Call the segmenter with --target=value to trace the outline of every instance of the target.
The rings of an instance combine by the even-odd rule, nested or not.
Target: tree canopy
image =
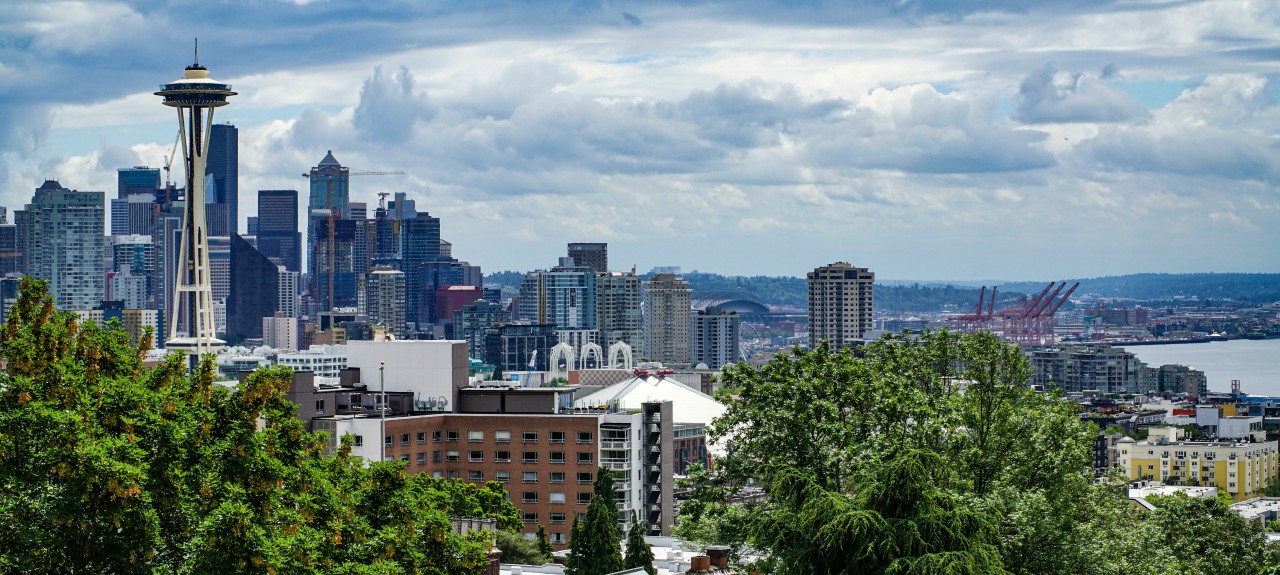
[[[1052,393],[1035,393],[1028,384],[1029,368],[1021,351],[989,334],[960,334],[943,330],[891,335],[855,350],[830,350],[824,343],[811,351],[797,350],[758,369],[742,364],[725,369],[719,398],[729,406],[710,431],[727,445],[728,456],[716,460],[712,471],[697,469],[690,473],[691,493],[681,512],[677,535],[764,551],[770,568],[784,574],[857,573],[1121,573],[1166,571],[1166,564],[1187,567],[1186,573],[1213,573],[1218,564],[1173,561],[1184,556],[1171,539],[1151,536],[1168,531],[1161,514],[1142,516],[1131,510],[1116,483],[1096,483],[1088,470],[1094,427],[1079,420],[1078,407]],[[1275,550],[1258,541],[1258,554],[1249,560],[1254,572],[1273,559]],[[767,497],[747,503],[728,503],[750,486],[762,488]],[[1224,530],[1245,538],[1244,526],[1218,522]],[[1124,560],[1099,561],[1097,556],[1126,553]],[[1145,546],[1153,563],[1131,555]]]
[[[56,573],[482,573],[491,543],[490,534],[453,535],[449,515],[496,518],[502,529],[519,529],[518,511],[505,499],[501,484],[475,485],[408,474],[398,461],[365,464],[349,455],[349,444],[326,456],[324,436],[306,431],[294,405],[283,398],[292,376],[286,368],[259,369],[234,388],[215,384],[212,359],[205,357],[190,375],[178,355],[149,369],[141,361],[148,342],[130,348],[128,335],[119,329],[78,323],[76,315],[55,310],[42,282],[24,280],[0,337],[0,355],[6,367],[0,378],[0,525],[0,572]]]

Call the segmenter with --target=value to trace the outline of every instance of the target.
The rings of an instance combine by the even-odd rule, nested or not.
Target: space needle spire
[[[164,344],[166,349],[182,351],[194,355],[216,352],[226,343],[216,337],[205,214],[205,176],[210,127],[213,122],[214,109],[226,105],[228,97],[235,95],[230,85],[209,78],[208,70],[198,63],[198,39],[193,64],[185,68],[182,78],[162,85],[161,90],[155,93],[163,98],[163,104],[177,109],[186,176],[184,213],[171,309],[167,310],[169,322],[168,336]]]

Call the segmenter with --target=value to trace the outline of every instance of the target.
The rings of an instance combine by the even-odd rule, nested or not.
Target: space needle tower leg
[[[183,225],[179,245],[173,296],[170,300],[168,335],[164,345],[166,349],[181,351],[195,357],[220,350],[226,342],[216,338],[205,213],[205,174],[209,136],[209,129],[212,125],[214,109],[226,105],[228,96],[236,95],[230,85],[210,79],[206,68],[199,65],[197,50],[195,62],[186,68],[181,79],[163,85],[156,94],[164,98],[163,104],[177,109],[186,175]],[[186,318],[185,326],[179,321]]]

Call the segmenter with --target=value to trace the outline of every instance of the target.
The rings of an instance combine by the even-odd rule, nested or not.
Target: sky
[[[404,192],[440,220],[456,256],[490,271],[549,268],[571,242],[608,242],[612,268],[667,266],[724,274],[800,276],[818,266],[841,260],[872,269],[879,279],[1038,280],[1145,272],[1278,272],[1280,263],[1280,4],[1273,1],[926,0],[461,2],[5,0],[0,27],[0,205],[19,210],[45,178],[115,197],[117,167],[162,165],[177,133],[176,114],[152,94],[191,63],[193,38],[199,36],[201,64],[240,94],[214,116],[239,127],[241,218],[256,214],[256,189],[306,190],[302,175],[329,151],[352,170],[405,171],[405,175],[353,177],[352,200],[376,204],[378,192]]]

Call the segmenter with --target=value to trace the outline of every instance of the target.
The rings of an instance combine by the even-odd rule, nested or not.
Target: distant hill
[[[1167,274],[1145,273],[1136,274],[1067,280],[1069,284],[1079,280],[1082,284],[1075,294],[1096,294],[1107,297],[1141,300],[1169,300],[1183,298],[1238,301],[1257,303],[1267,303],[1280,301],[1280,274],[1216,273],[1182,274]],[[1038,293],[1048,282],[1010,282],[1000,285],[1001,290],[1007,289],[1029,293]]]
[[[1191,274],[1162,274],[1149,273],[1066,280],[1069,284],[1080,280],[1081,286],[1075,294],[1098,294],[1105,297],[1144,300],[1165,300],[1188,298],[1266,303],[1280,301],[1280,274],[1213,273]],[[682,275],[694,291],[694,298],[721,295],[741,294],[772,306],[804,309],[807,305],[807,287],[804,278],[777,276],[730,276],[694,271]],[[901,312],[925,312],[967,309],[975,304],[981,289],[970,282],[947,282],[909,283],[886,279],[875,286],[875,305],[878,310]],[[1040,292],[1051,280],[999,282],[994,280],[986,283],[999,286],[999,300],[1005,301]],[[486,275],[485,282],[503,286],[508,294],[516,292],[524,273],[505,271]]]

